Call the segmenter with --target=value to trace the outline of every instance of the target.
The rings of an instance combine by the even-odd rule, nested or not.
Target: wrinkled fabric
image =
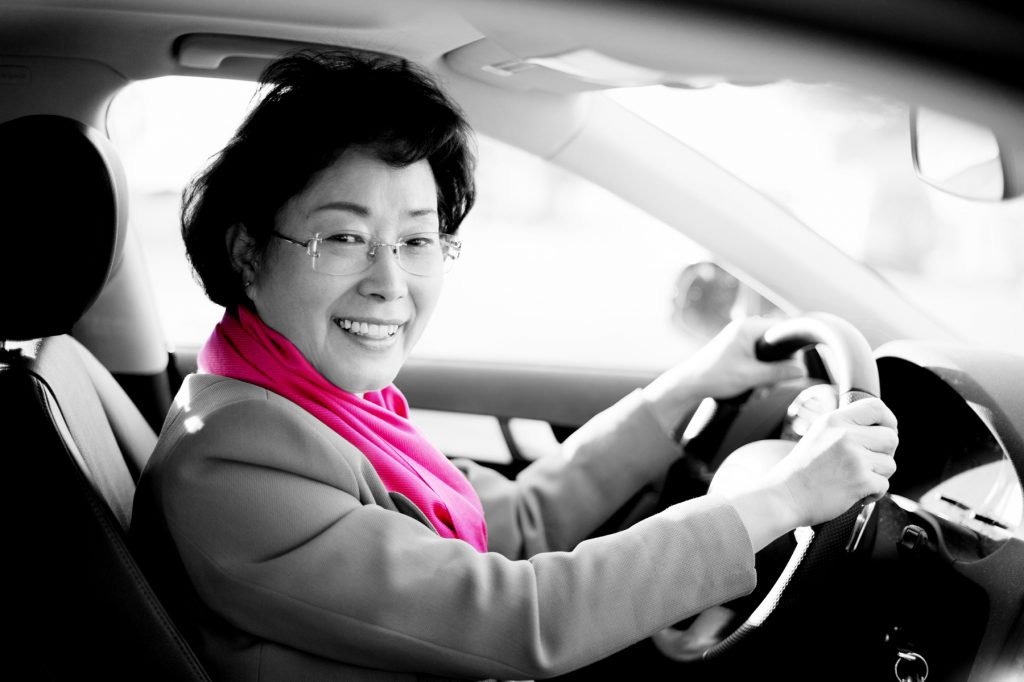
[[[483,555],[465,542],[439,537],[413,505],[397,504],[361,451],[294,402],[247,382],[205,374],[186,377],[138,486],[131,531],[134,552],[173,617],[189,626],[186,634],[214,679],[236,682],[315,680],[414,682],[427,679],[539,679],[563,674],[606,656],[705,609],[748,593],[755,585],[754,554],[742,520],[726,499],[708,496],[681,503],[610,535],[591,537],[595,529],[649,484],[656,484],[679,455],[679,447],[665,436],[638,390],[584,424],[555,451],[530,464],[514,481],[470,461],[456,461],[479,495],[487,517],[489,552]]]
[[[408,418],[408,402],[394,384],[359,396],[336,387],[318,372],[287,338],[265,325],[256,313],[240,306],[236,311],[227,311],[198,355],[199,371],[248,382],[271,391],[301,406],[357,448],[366,456],[389,491],[402,494],[419,507],[441,537],[462,539],[480,552],[487,552],[487,530],[481,503],[475,491],[462,473],[418,431]]]

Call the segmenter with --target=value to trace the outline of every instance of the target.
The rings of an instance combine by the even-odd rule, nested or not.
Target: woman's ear
[[[248,232],[244,224],[236,223],[229,228],[226,234],[226,244],[232,265],[241,278],[244,289],[248,288],[256,278],[259,270],[259,266],[255,241]]]

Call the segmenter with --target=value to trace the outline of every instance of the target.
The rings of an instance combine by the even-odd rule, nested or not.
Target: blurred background
[[[675,362],[736,315],[792,312],[785,301],[771,300],[716,265],[714,254],[606,191],[543,160],[480,135],[478,139],[478,203],[460,231],[463,255],[448,279],[442,303],[415,354],[421,356],[590,367],[658,370]],[[850,256],[871,268],[893,285],[893,294],[908,297],[970,342],[1021,353],[1024,322],[1024,202],[979,202],[953,198],[918,180],[911,164],[907,107],[835,86],[782,83],[755,87],[720,85],[696,91],[661,86],[616,90],[610,95],[773,199]],[[110,109],[107,128],[126,165],[131,193],[131,220],[142,241],[168,339],[176,346],[202,344],[223,310],[207,301],[191,276],[179,234],[180,191],[225,143],[252,104],[256,86],[251,82],[175,77],[135,83],[119,95]]]

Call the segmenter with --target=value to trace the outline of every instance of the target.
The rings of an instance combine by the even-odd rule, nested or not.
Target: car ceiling
[[[813,74],[822,67],[808,63],[804,44],[790,50],[791,41],[810,41],[828,54],[837,45],[906,57],[910,55],[924,67],[955,73],[978,74],[1014,89],[1024,83],[1021,32],[1024,11],[1002,3],[943,0],[862,0],[854,4],[807,0],[733,0],[673,2],[454,0],[428,2],[412,0],[293,0],[287,4],[270,0],[65,0],[0,0],[0,39],[6,54],[99,58],[129,80],[186,70],[176,63],[174,46],[180,36],[192,33],[220,33],[310,43],[351,45],[397,53],[430,64],[446,53],[485,37],[520,56],[554,53],[586,45],[607,51],[629,61],[683,73],[724,72],[733,79],[758,81]],[[645,40],[635,40],[637,31],[643,31]]]
[[[488,72],[489,61],[550,55],[585,47],[624,61],[686,77],[714,76],[741,83],[772,82],[783,78],[808,82],[843,80],[862,89],[921,103],[991,125],[1024,159],[1024,133],[1018,123],[1022,106],[1024,11],[1001,4],[952,0],[869,0],[851,3],[780,0],[732,0],[683,2],[548,0],[449,0],[429,2],[410,0],[296,0],[286,3],[268,0],[34,0],[0,0],[0,50],[4,55],[75,58],[102,62],[121,79],[133,80],[175,73],[255,79],[269,55],[297,44],[341,44],[399,54],[429,66],[451,82],[462,101],[487,98],[487,90],[460,82],[459,75],[506,90],[530,91],[537,99],[573,96],[568,80],[536,79],[537,69],[503,79]],[[182,56],[183,37],[198,34],[252,42],[228,47],[214,68],[198,68]],[[4,119],[22,113],[0,107]]]
[[[79,58],[100,61],[127,81],[179,72],[254,78],[267,59],[258,47],[253,55],[242,46],[225,55],[215,69],[190,67],[181,58],[182,37],[197,33],[276,41],[278,48],[296,44],[341,44],[401,54],[445,74],[453,69],[478,80],[504,89],[539,89],[531,74],[506,80],[480,69],[489,65],[472,61],[498,55],[527,58],[587,47],[619,59],[687,77],[713,75],[740,82],[768,82],[786,78],[811,82],[840,79],[881,94],[895,94],[986,123],[1015,137],[1024,75],[1024,41],[1020,40],[1023,12],[998,3],[944,0],[866,1],[847,3],[782,0],[738,0],[671,2],[452,0],[429,2],[410,0],[296,0],[286,3],[268,0],[64,0],[0,0],[0,49],[5,55]],[[472,57],[444,61],[444,56],[477,43]],[[1024,140],[1009,140],[1016,148],[1024,149]]]

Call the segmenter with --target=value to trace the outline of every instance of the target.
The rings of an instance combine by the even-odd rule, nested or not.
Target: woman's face
[[[424,329],[440,296],[444,276],[416,276],[401,269],[392,250],[379,247],[369,268],[357,274],[334,276],[313,270],[310,257],[303,248],[273,237],[262,260],[257,264],[249,296],[263,322],[289,339],[321,374],[339,388],[354,393],[377,390],[391,383]],[[426,160],[395,169],[367,151],[349,149],[332,165],[314,177],[310,184],[281,208],[275,218],[275,231],[302,243],[320,233],[352,231],[370,234],[375,241],[395,243],[411,233],[438,232],[437,191],[431,168]]]

